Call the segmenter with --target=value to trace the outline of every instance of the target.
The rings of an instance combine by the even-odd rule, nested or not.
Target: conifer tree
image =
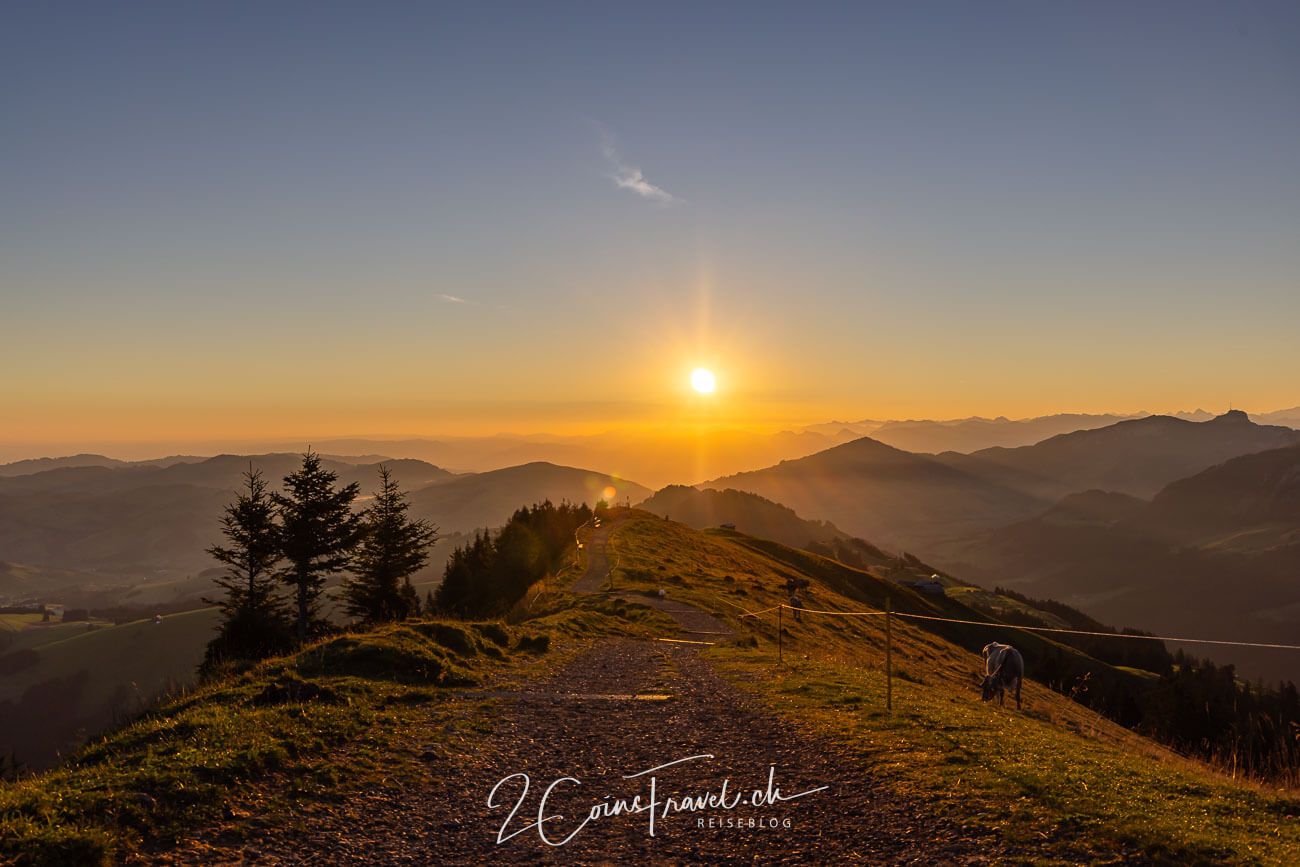
[[[345,582],[342,596],[349,614],[371,622],[391,621],[418,613],[419,601],[409,577],[428,562],[430,550],[436,539],[436,529],[425,520],[412,521],[406,514],[410,506],[387,466],[380,465],[380,485],[373,502],[364,514],[363,536],[352,566],[354,578]]]
[[[223,658],[262,658],[287,648],[291,633],[287,609],[275,581],[275,568],[280,559],[280,532],[275,520],[276,508],[261,472],[251,466],[244,474],[245,488],[226,509],[221,521],[222,533],[229,546],[214,545],[205,550],[228,568],[215,582],[226,591],[220,600],[204,600],[219,605],[223,618],[217,636],[209,643],[203,666],[207,669]]]
[[[359,492],[359,485],[355,482],[335,491],[337,473],[323,468],[319,455],[309,449],[303,456],[302,468],[284,478],[284,493],[273,494],[281,525],[281,552],[288,563],[279,578],[294,588],[298,641],[305,641],[310,628],[318,624],[319,601],[326,576],[348,569],[361,533],[362,516],[353,513],[351,507]]]

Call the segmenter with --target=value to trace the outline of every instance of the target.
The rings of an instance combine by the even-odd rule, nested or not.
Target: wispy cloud
[[[438,297],[443,300],[451,303],[462,304],[469,304],[474,303],[463,298],[448,294],[440,294]]]
[[[602,153],[612,169],[610,177],[620,189],[629,190],[644,198],[666,205],[681,202],[681,199],[647,180],[640,168],[629,164],[622,159],[615,147],[612,135],[602,129]]]

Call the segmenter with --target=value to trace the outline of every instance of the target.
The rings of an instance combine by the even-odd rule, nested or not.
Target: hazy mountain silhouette
[[[804,515],[830,521],[852,534],[891,548],[921,549],[934,540],[998,526],[1042,511],[1050,503],[1017,489],[946,464],[933,457],[906,452],[868,438],[863,438],[798,460],[786,461],[767,469],[737,474],[708,482],[705,487],[748,491],[785,505]]]
[[[89,467],[114,468],[131,467],[152,467],[159,468],[177,464],[203,461],[202,457],[179,455],[149,460],[135,461],[126,461],[114,459],[98,454],[79,454],[65,457],[28,459],[0,465],[0,477],[8,477],[34,474],[54,469]]]
[[[1095,489],[1120,492],[1147,498],[1168,484],[1239,455],[1280,447],[1300,440],[1300,431],[1280,426],[1257,425],[1242,411],[1231,411],[1207,421],[1195,422],[1162,415],[1119,422],[1107,427],[1056,436],[1029,447],[984,449],[967,456],[948,452],[936,457],[946,464],[1019,489],[1029,494],[1054,500],[1073,492]]]
[[[1300,405],[1293,408],[1264,413],[1250,413],[1251,419],[1260,424],[1280,425],[1295,428],[1300,428]]]
[[[886,422],[869,435],[874,439],[904,450],[920,453],[939,453],[947,451],[967,453],[987,448],[1030,445],[1059,434],[1108,426],[1134,416],[1074,414],[1058,414],[1022,420],[975,418],[950,421],[916,420]]]
[[[761,467],[786,459],[802,457],[860,436],[845,428],[827,432],[806,430],[763,433],[746,430],[696,431],[667,427],[660,429],[606,432],[596,435],[574,436],[534,435],[392,440],[326,440],[321,447],[341,452],[374,451],[399,457],[417,458],[460,471],[484,472],[530,463],[543,462],[572,466],[614,468],[620,475],[658,486],[705,479],[716,475]]]
[[[218,540],[221,510],[232,500],[251,461],[274,487],[301,463],[301,455],[288,453],[249,456],[223,455],[193,463],[164,466],[67,466],[28,475],[0,478],[0,558],[32,566],[99,574],[105,584],[137,583],[148,580],[180,579],[214,567],[215,563],[203,550]],[[385,459],[398,483],[410,493],[415,514],[433,519],[445,532],[504,524],[517,507],[545,499],[593,502],[612,481],[619,499],[641,500],[651,492],[646,488],[586,470],[536,464],[477,475],[458,476],[423,461]],[[339,475],[340,484],[359,481],[364,499],[377,485],[377,463],[353,463],[334,457],[321,462]]]
[[[608,486],[614,488],[614,499],[619,503],[640,501],[652,492],[640,484],[605,474],[543,462],[532,463],[483,473],[463,475],[413,492],[410,497],[412,516],[430,519],[442,532],[469,531],[479,528],[501,526],[520,507],[545,500],[595,504]]]

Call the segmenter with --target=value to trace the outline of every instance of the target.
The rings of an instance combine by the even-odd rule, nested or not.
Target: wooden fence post
[[[778,607],[778,660],[779,664],[783,664],[782,618],[783,606],[779,604]]]
[[[892,711],[892,643],[891,620],[891,607],[890,598],[887,593],[885,603],[886,649],[886,666],[887,688],[886,694],[887,704],[887,710]]]

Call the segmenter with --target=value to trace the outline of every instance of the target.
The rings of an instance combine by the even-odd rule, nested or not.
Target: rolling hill
[[[664,488],[639,504],[637,508],[675,520],[700,530],[730,523],[738,531],[751,535],[774,540],[795,548],[806,548],[813,542],[825,543],[837,538],[848,539],[847,535],[830,523],[804,520],[788,507],[751,493],[734,490],[699,489],[678,485]]]
[[[428,518],[444,532],[466,531],[503,525],[518,508],[548,499],[555,503],[563,501],[593,504],[601,498],[619,502],[642,500],[652,492],[641,485],[610,475],[543,462],[532,463],[476,474],[468,474],[414,491],[410,496],[411,512],[414,516]]]

